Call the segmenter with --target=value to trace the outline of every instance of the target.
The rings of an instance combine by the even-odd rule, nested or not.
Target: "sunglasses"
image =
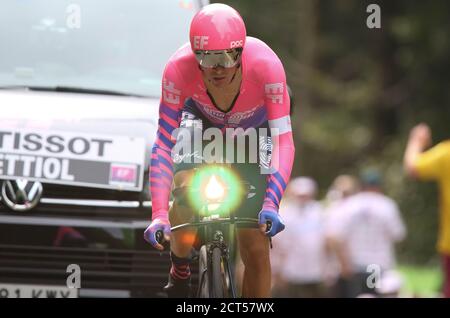
[[[219,67],[230,68],[235,66],[239,63],[241,54],[242,52],[242,48],[237,48],[235,49],[228,50],[196,51],[194,52],[197,60],[200,66],[206,68],[212,68]]]

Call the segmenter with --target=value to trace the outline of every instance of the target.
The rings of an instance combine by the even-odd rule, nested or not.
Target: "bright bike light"
[[[225,193],[225,189],[223,185],[218,181],[216,176],[212,175],[209,180],[205,188],[205,196],[207,200],[215,201],[219,201],[224,198]]]
[[[228,213],[238,206],[243,198],[242,194],[243,190],[238,175],[230,169],[224,166],[210,165],[198,169],[190,182],[188,193],[189,205],[199,212],[203,211],[207,213],[214,212],[222,215]]]

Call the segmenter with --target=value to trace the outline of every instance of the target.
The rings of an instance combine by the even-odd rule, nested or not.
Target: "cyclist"
[[[272,157],[270,163],[270,174],[260,174],[258,167],[264,163],[262,158],[255,164],[249,164],[237,169],[240,175],[256,186],[256,196],[246,200],[237,212],[239,216],[259,218],[259,228],[238,228],[237,235],[240,253],[245,266],[242,293],[243,297],[268,297],[270,293],[270,281],[269,238],[284,229],[284,224],[278,213],[279,204],[290,176],[295,152],[290,123],[290,103],[283,66],[276,54],[261,40],[246,36],[245,24],[237,11],[225,4],[212,4],[205,7],[194,16],[190,28],[190,42],[179,48],[167,63],[163,76],[157,138],[152,150],[151,172],[152,220],[143,237],[160,251],[164,247],[156,242],[155,233],[161,229],[170,243],[172,265],[169,276],[169,284],[165,287],[170,297],[184,297],[188,295],[190,275],[189,258],[196,233],[194,229],[170,232],[170,227],[188,221],[192,216],[191,209],[175,201],[169,209],[169,196],[172,184],[176,188],[187,185],[199,163],[174,161],[172,150],[177,141],[171,134],[178,128],[199,128],[217,127],[224,132],[228,128],[250,128],[271,127]],[[183,154],[183,158],[203,157],[197,153]],[[273,223],[270,232],[266,233],[266,221]]]

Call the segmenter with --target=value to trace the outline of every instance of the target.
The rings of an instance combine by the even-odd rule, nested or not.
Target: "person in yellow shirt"
[[[404,158],[404,166],[408,175],[421,180],[434,181],[438,182],[440,194],[440,215],[438,245],[438,250],[443,259],[444,281],[444,296],[450,299],[450,140],[443,141],[425,152],[425,149],[431,146],[432,141],[430,128],[425,124],[419,124],[411,130]]]

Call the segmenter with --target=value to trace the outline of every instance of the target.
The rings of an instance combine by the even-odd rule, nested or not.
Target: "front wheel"
[[[199,258],[199,276],[198,293],[198,297],[201,298],[210,298],[209,289],[210,281],[209,277],[208,264],[208,255],[207,248],[204,244],[200,249]]]
[[[212,252],[208,252],[207,246],[202,246],[199,255],[199,274],[198,297],[203,298],[223,298],[228,297],[229,286],[228,267],[224,265],[224,260],[220,248],[216,247],[213,248]]]
[[[212,281],[211,288],[211,298],[224,298],[225,294],[223,289],[226,289],[225,278],[225,267],[222,261],[223,260],[221,250],[217,247],[213,249],[211,256],[212,257],[211,262],[211,283]]]

